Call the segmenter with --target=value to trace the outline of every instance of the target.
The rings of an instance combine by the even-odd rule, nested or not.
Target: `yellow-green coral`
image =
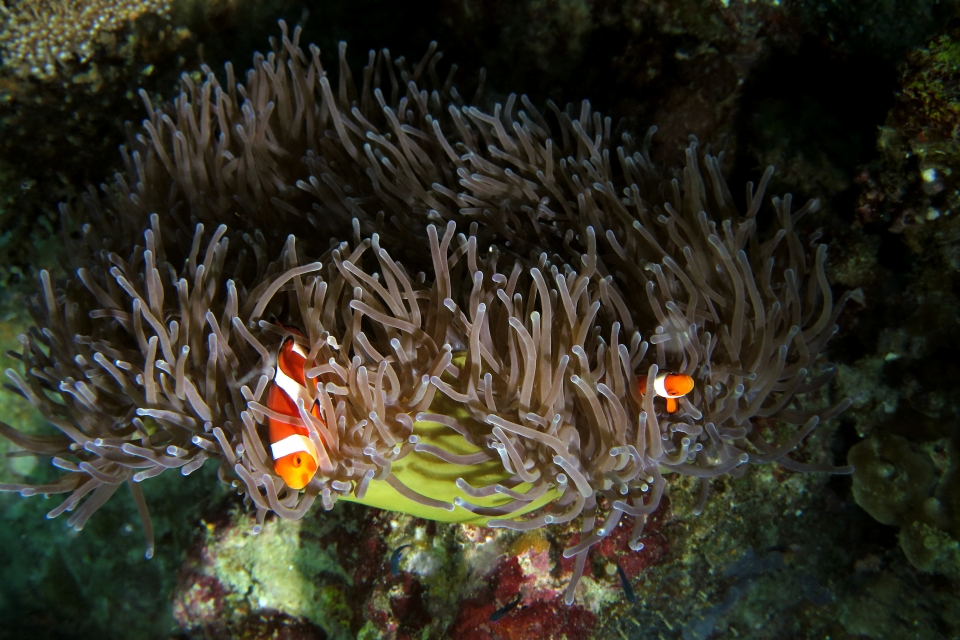
[[[960,528],[960,522],[950,505],[954,491],[954,448],[944,440],[917,445],[897,435],[875,434],[850,449],[849,460],[855,467],[852,490],[856,502],[879,522],[900,527],[899,542],[908,560],[918,569],[954,577],[960,576],[960,545],[956,535]]]

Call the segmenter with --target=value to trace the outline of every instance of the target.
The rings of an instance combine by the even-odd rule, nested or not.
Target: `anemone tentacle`
[[[639,548],[644,522],[659,504],[671,473],[700,478],[699,512],[713,477],[743,474],[748,464],[777,463],[794,470],[848,472],[824,463],[800,463],[789,457],[816,426],[849,406],[849,398],[826,406],[817,399],[832,375],[822,356],[847,296],[835,303],[825,274],[826,245],[807,250],[795,227],[816,200],[793,212],[790,195],[762,207],[772,168],[747,189],[745,213],[739,212],[720,172],[721,160],[691,141],[683,169],[671,178],[652,165],[648,152],[653,129],[639,145],[625,132],[615,147],[612,124],[583,101],[578,112],[549,105],[553,125],[523,96],[487,112],[465,104],[450,81],[438,83],[434,47],[414,70],[387,52],[372,53],[358,91],[341,52],[341,80],[335,93],[313,47],[308,57],[283,25],[282,41],[237,84],[229,64],[223,85],[208,68],[201,87],[184,76],[182,95],[170,105],[148,106],[149,117],[124,153],[127,169],[99,196],[91,189],[80,240],[66,238],[77,277],[56,284],[45,271],[31,309],[35,327],[21,337],[23,372],[7,371],[15,390],[39,407],[58,433],[32,437],[0,422],[0,433],[67,472],[60,480],[44,486],[0,485],[0,490],[69,495],[49,516],[71,511],[70,524],[79,529],[122,483],[130,486],[151,539],[149,516],[138,483],[172,469],[189,475],[210,459],[257,513],[258,530],[267,512],[300,519],[318,498],[326,510],[342,499],[439,520],[527,530],[579,520],[582,537],[563,554],[575,559],[569,604],[591,548],[631,516],[631,547]],[[276,475],[266,425],[272,419],[302,429],[319,456],[317,473],[300,492]],[[282,414],[267,400],[285,338],[303,352],[304,393]],[[664,371],[683,378],[685,394],[663,389]],[[779,425],[767,436],[755,427],[758,420]],[[389,78],[392,90],[387,102],[380,82]],[[773,225],[756,222],[772,210]]]

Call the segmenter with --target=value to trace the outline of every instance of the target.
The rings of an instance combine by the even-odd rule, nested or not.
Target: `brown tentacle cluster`
[[[22,338],[24,372],[7,371],[17,391],[36,404],[59,433],[32,437],[0,422],[0,433],[68,472],[52,485],[0,485],[23,494],[70,494],[50,516],[74,509],[69,523],[77,528],[123,483],[130,485],[151,538],[149,518],[138,483],[173,468],[187,475],[211,458],[262,519],[268,512],[299,519],[318,497],[327,510],[340,498],[362,501],[377,482],[418,507],[481,517],[492,526],[526,530],[581,518],[581,542],[563,552],[576,559],[569,603],[591,546],[613,531],[625,514],[634,520],[631,544],[637,546],[645,519],[659,504],[670,472],[701,478],[700,510],[712,477],[743,473],[747,463],[778,463],[793,470],[845,472],[826,464],[800,464],[788,456],[817,425],[847,408],[851,400],[809,409],[799,400],[830,382],[822,354],[847,296],[835,305],[825,273],[826,245],[808,253],[795,228],[801,217],[817,207],[813,200],[794,213],[790,196],[772,200],[774,228],[761,239],[756,224],[772,169],[746,191],[746,210],[740,214],[720,172],[720,160],[691,143],[683,170],[668,180],[651,164],[646,148],[624,133],[614,147],[612,125],[583,102],[579,114],[551,106],[553,125],[525,99],[512,97],[489,113],[463,103],[450,78],[439,82],[435,47],[412,69],[385,51],[371,55],[358,91],[342,58],[335,92],[313,47],[308,58],[284,27],[282,42],[237,84],[228,64],[224,85],[210,72],[200,88],[184,77],[180,98],[150,113],[124,156],[127,168],[100,197],[91,190],[82,238],[74,247],[76,278],[56,286],[45,272],[32,310],[36,327]],[[321,454],[318,475],[301,494],[274,475],[262,424],[269,418],[306,427]],[[302,403],[297,417],[278,414],[265,401],[281,340],[289,335],[304,347],[309,398],[320,403],[320,420]],[[670,414],[657,401],[653,382],[660,370],[693,377],[694,388]],[[412,458],[464,470],[453,486],[436,493],[411,479]],[[422,437],[425,422],[461,439],[465,449],[452,451]],[[497,481],[471,485],[465,474],[484,465],[497,468]],[[758,418],[787,424],[768,442],[753,426]]]

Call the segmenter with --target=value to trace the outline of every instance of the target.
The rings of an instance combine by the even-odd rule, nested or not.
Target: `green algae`
[[[316,520],[306,518],[298,521],[275,519],[265,524],[259,535],[253,536],[248,527],[233,527],[221,532],[207,532],[208,543],[212,543],[209,564],[204,571],[217,578],[226,590],[225,602],[227,611],[235,615],[258,610],[274,610],[295,618],[303,618],[324,629],[331,638],[347,638],[351,613],[341,590],[335,585],[318,580],[319,576],[335,577],[350,585],[352,578],[343,571],[337,557],[337,546],[312,548],[308,554],[301,551],[300,537],[320,532]]]

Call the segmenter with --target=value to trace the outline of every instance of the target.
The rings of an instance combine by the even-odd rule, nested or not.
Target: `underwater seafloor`
[[[820,229],[829,247],[828,275],[835,293],[854,292],[826,354],[839,370],[829,395],[857,397],[855,405],[807,438],[802,455],[856,465],[852,477],[797,473],[772,465],[756,466],[741,478],[720,477],[701,516],[692,515],[697,493],[690,479],[671,477],[667,496],[644,532],[642,552],[629,551],[625,528],[597,546],[571,607],[561,601],[571,569],[560,553],[577,534],[571,526],[520,532],[438,523],[341,502],[329,513],[316,506],[299,522],[269,518],[259,536],[252,535],[253,516],[217,479],[212,464],[188,477],[169,472],[143,484],[157,536],[155,557],[143,559],[143,537],[133,500],[122,490],[78,533],[44,516],[59,500],[0,493],[0,639],[12,638],[632,638],[960,638],[960,92],[960,6],[951,0],[567,0],[388,2],[377,0],[320,3],[187,0],[143,3],[77,2],[69,6],[113,20],[91,38],[69,32],[71,21],[44,19],[54,2],[22,0],[5,4],[0,80],[0,347],[18,351],[17,336],[31,324],[22,300],[35,293],[38,268],[57,269],[57,206],[117,171],[125,122],[144,118],[138,88],[162,100],[176,96],[179,74],[231,60],[240,71],[277,31],[277,18],[305,25],[302,43],[317,42],[332,67],[338,40],[346,40],[358,68],[367,49],[385,47],[417,60],[432,39],[461,70],[457,82],[472,86],[481,66],[487,69],[487,101],[526,92],[536,104],[590,99],[595,109],[625,120],[636,133],[658,124],[654,154],[664,165],[678,166],[689,134],[727,151],[723,169],[732,186],[757,179],[768,164],[777,168],[769,193],[819,198],[824,206],[803,221],[807,233]],[[4,441],[0,482],[42,481],[55,475],[47,461],[19,455]],[[3,392],[0,420],[43,434],[43,420],[24,399]],[[38,68],[22,52],[67,46],[79,53]],[[632,586],[633,599],[623,590],[618,564]]]

